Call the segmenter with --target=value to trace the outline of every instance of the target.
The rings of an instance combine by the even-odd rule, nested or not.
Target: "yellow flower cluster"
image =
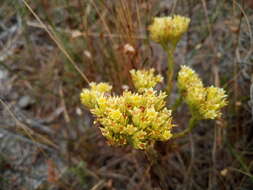
[[[162,44],[171,43],[174,47],[177,44],[183,34],[187,31],[189,26],[190,20],[189,18],[177,15],[175,15],[171,17],[158,17],[154,18],[153,23],[149,26],[150,36],[151,34],[151,39],[158,43]]]
[[[202,113],[206,119],[207,118],[214,119],[221,116],[221,111],[220,113],[221,108],[222,108],[228,104],[227,99],[226,101],[227,96],[222,88],[218,88],[213,86],[209,86],[211,87],[206,88],[206,102],[203,108],[201,108]]]
[[[96,123],[100,123],[101,125],[100,129],[103,135],[108,140],[109,144],[116,145],[122,145],[129,144],[138,149],[144,149],[155,141],[164,141],[172,138],[171,129],[173,126],[172,122],[171,111],[165,107],[166,101],[165,103],[166,94],[163,92],[158,92],[151,88],[156,84],[149,85],[151,84],[140,85],[142,90],[138,93],[134,93],[129,91],[124,91],[121,96],[113,96],[108,93],[112,87],[105,83],[101,83],[97,84],[93,83],[90,89],[84,89],[80,95],[81,101],[86,107],[90,109],[92,114],[96,115]],[[136,73],[139,71],[132,71],[132,73]],[[149,71],[149,73],[153,73],[155,71]]]
[[[156,86],[156,84],[163,81],[163,77],[160,75],[155,75],[154,73],[154,69],[150,69],[148,70],[131,70],[130,72],[134,86],[137,90],[138,92],[142,92],[146,89],[152,88]]]
[[[182,94],[182,95],[186,102],[189,106],[193,114],[198,116],[200,120],[201,119],[214,119],[220,116],[221,114],[221,108],[223,108],[226,104],[227,106],[227,96],[222,88],[213,87],[213,86],[205,88],[201,80],[197,74],[190,68],[186,66],[182,66],[180,72],[179,70],[178,79],[178,86]]]
[[[90,89],[83,89],[81,95],[80,94],[81,102],[81,103],[87,107],[87,108],[92,109],[97,105],[98,98],[102,98],[103,100],[104,95],[106,92],[110,92],[112,88],[109,84],[105,83],[101,83],[97,84],[93,82],[91,82],[90,85]]]

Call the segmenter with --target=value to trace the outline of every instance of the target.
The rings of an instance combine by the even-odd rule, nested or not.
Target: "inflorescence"
[[[112,87],[106,83],[91,83],[89,89],[83,89],[81,96],[81,101],[91,112],[96,118],[95,123],[99,123],[101,131],[111,145],[124,145],[129,144],[138,149],[144,149],[149,145],[156,141],[166,141],[172,137],[171,130],[174,125],[172,123],[171,110],[169,110],[165,107],[166,101],[165,103],[166,94],[163,92],[154,90],[153,88],[157,83],[162,81],[162,77],[159,75],[155,76],[153,69],[146,71],[147,70],[137,71],[133,70],[131,71],[133,82],[139,93],[135,93],[125,90],[121,96],[116,96],[111,94],[110,91]]]
[[[151,34],[151,39],[158,43],[163,44],[171,43],[171,45],[176,46],[176,45],[181,38],[182,35],[187,31],[189,26],[190,20],[189,18],[177,15],[175,15],[171,17],[155,17],[152,24],[149,26],[150,36]]]
[[[190,68],[186,66],[182,66],[180,72],[179,70],[178,79],[178,86],[180,90],[181,94],[181,95],[189,106],[193,115],[197,116],[200,119],[214,119],[220,116],[221,116],[221,108],[222,108],[227,105],[227,99],[226,101],[227,96],[222,88],[220,88],[212,86],[208,87],[204,87],[202,82],[198,75]]]
[[[171,110],[167,109],[166,104],[166,97],[170,94],[153,89],[157,84],[163,80],[163,76],[154,74],[155,70],[151,69],[149,70],[131,70],[130,72],[134,86],[138,92],[135,93],[127,90],[123,91],[122,95],[115,95],[111,93],[112,87],[107,83],[90,83],[90,88],[83,89],[80,96],[82,104],[88,108],[95,117],[94,123],[99,125],[103,136],[107,139],[109,144],[114,145],[131,145],[137,149],[145,149],[156,141],[166,141],[173,137],[171,131],[173,127],[172,120]],[[178,74],[178,87],[182,98],[189,106],[192,117],[191,121],[206,119],[214,119],[221,116],[221,109],[228,104],[227,100],[227,96],[224,90],[213,86],[205,87],[197,74],[190,68],[186,66],[182,66]],[[166,17],[154,18],[153,22],[149,27],[151,39],[160,44],[167,52],[169,56],[168,66],[171,70],[168,73],[168,78],[173,75],[173,53],[178,42],[184,33],[188,30],[190,19],[186,17],[176,15],[171,17]],[[191,123],[188,128],[179,135],[174,134],[174,136],[184,136],[194,127]],[[172,80],[168,80],[168,84],[172,84]]]
[[[156,84],[163,81],[163,77],[160,75],[154,75],[155,70],[154,69],[146,70],[134,70],[134,69],[130,71],[130,72],[134,86],[138,91],[138,92],[142,92],[146,89],[152,88],[156,86]]]

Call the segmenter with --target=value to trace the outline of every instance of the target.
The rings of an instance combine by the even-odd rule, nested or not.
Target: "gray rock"
[[[6,80],[8,76],[8,71],[6,70],[0,70],[0,82],[2,80]]]
[[[25,108],[26,108],[30,105],[34,103],[34,101],[30,96],[26,95],[24,96],[23,96],[19,99],[18,104],[19,107],[24,109]]]

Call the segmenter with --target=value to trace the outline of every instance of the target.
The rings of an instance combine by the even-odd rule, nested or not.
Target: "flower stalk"
[[[183,98],[181,94],[180,95],[176,100],[174,104],[172,106],[172,110],[173,112],[177,110],[178,107],[182,104],[183,100]]]
[[[178,16],[180,15],[175,15],[171,17],[156,17],[153,22],[149,27],[151,39],[160,44],[166,52],[168,57],[167,81],[166,90],[169,99],[173,87],[174,65],[174,55],[175,49],[182,36],[188,29],[190,21],[190,19],[186,17]]]
[[[166,91],[169,98],[170,96],[171,92],[173,88],[173,84],[174,68],[174,48],[168,48],[167,52],[168,60],[167,67],[168,65],[167,74],[167,84]]]
[[[191,132],[196,126],[197,123],[199,119],[197,117],[193,116],[192,117],[189,122],[188,128],[187,128],[181,132],[178,133],[173,135],[172,139],[180,138],[185,136]]]

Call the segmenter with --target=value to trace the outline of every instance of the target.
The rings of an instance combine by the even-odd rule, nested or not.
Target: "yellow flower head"
[[[163,78],[161,75],[155,75],[154,73],[154,69],[149,69],[151,70],[131,70],[130,72],[134,86],[138,91],[138,92],[142,92],[146,90],[144,89],[147,89],[155,87],[158,84],[156,83],[162,82]]]
[[[214,119],[220,116],[221,114],[221,108],[228,104],[226,99],[227,97],[224,90],[220,88],[214,87],[213,86],[205,88],[201,80],[194,70],[186,66],[182,66],[180,72],[179,70],[178,79],[178,86],[183,97],[186,102],[189,106],[191,110],[192,114],[197,115],[199,119]]]
[[[84,105],[88,108],[89,108],[89,109],[94,107],[96,103],[96,95],[97,97],[96,93],[92,92],[88,89],[83,89],[80,95],[81,103]]]
[[[104,93],[109,92],[112,88],[113,87],[106,83],[101,83],[97,84],[93,82],[90,84],[91,89],[83,89],[80,95],[80,97],[82,104],[86,106],[86,107],[90,109],[95,107],[96,106],[98,102],[97,100],[100,99],[100,103],[105,100]]]
[[[222,108],[227,105],[227,95],[226,95],[224,90],[223,89],[211,86],[211,87],[206,88],[206,99],[205,104],[202,105],[200,111],[205,119],[214,119],[221,116],[221,108]]]
[[[97,84],[93,82],[91,82],[90,85],[92,91],[96,91],[101,93],[110,92],[112,88],[112,86],[111,86],[107,83],[102,82]]]
[[[203,88],[203,84],[201,80],[198,75],[199,74],[196,74],[194,70],[187,66],[181,66],[181,68],[178,74],[178,85],[180,90],[184,91],[191,87],[198,88]]]
[[[171,17],[158,17],[154,18],[153,23],[149,26],[150,36],[151,34],[151,39],[158,43],[163,44],[171,43],[174,47],[180,39],[183,34],[187,31],[189,26],[190,20],[188,17],[178,16],[180,15],[175,15]]]
[[[96,118],[96,123],[100,123],[101,125],[100,129],[102,133],[111,145],[124,145],[129,144],[138,149],[144,149],[155,141],[164,141],[172,138],[171,129],[174,125],[172,123],[171,111],[165,107],[166,102],[165,101],[166,93],[159,93],[151,88],[150,88],[153,84],[148,89],[144,89],[141,93],[133,93],[129,91],[125,91],[121,96],[111,96],[108,94],[106,95],[103,93],[111,89],[109,85],[104,89],[103,84],[94,84],[90,85],[92,89],[84,89],[81,94],[81,101],[85,106],[89,108]]]

